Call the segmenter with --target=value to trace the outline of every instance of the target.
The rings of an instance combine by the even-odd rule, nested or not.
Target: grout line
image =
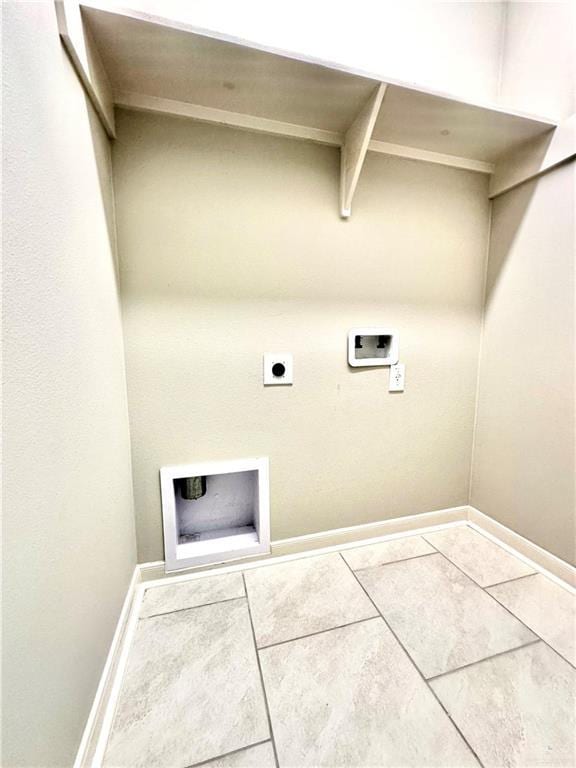
[[[503,525],[493,518],[489,517],[473,507],[469,507],[471,511],[482,518],[477,522],[469,518],[466,524],[472,530],[498,546],[503,550],[531,568],[538,574],[542,575],[576,597],[576,568],[519,533]],[[484,526],[486,521],[495,526],[496,534]],[[528,548],[530,554],[526,554],[518,549],[518,546]],[[500,536],[511,538],[513,545]],[[564,575],[558,575],[558,567]],[[551,571],[550,567],[555,568],[557,572]],[[541,564],[543,559],[547,565]]]
[[[530,573],[515,577],[491,584],[484,585],[479,582],[470,574],[466,572],[459,566],[458,566],[454,560],[442,551],[438,549],[436,545],[429,541],[423,533],[422,538],[434,549],[436,553],[440,554],[463,573],[476,584],[483,589],[489,587],[496,586],[520,579],[537,575],[537,571],[534,570]],[[519,562],[523,562],[517,558],[516,558]],[[488,538],[487,541],[491,541]]]
[[[346,562],[347,566],[359,585],[378,613],[385,625],[389,630],[405,654],[409,661],[413,666],[426,686],[447,716],[457,732],[478,762],[479,765],[483,768],[483,764],[480,760],[476,752],[472,747],[446,708],[424,676],[417,665],[408,652],[380,610],[354,572]]]
[[[537,637],[554,653],[574,669],[576,669],[576,665],[564,656],[552,646],[533,629],[526,624],[495,596],[485,590],[488,595],[494,599],[497,603],[499,605]]]
[[[266,645],[258,648],[258,651],[260,651],[278,646],[323,634],[339,629],[344,628],[375,619],[379,617],[379,613],[371,616],[367,617],[340,625],[335,626],[313,632]]]
[[[496,585],[491,585],[487,587],[483,587],[470,578],[457,564],[452,562],[448,557],[441,552],[437,551],[446,561],[452,565],[474,584],[480,588],[484,593],[490,597],[517,621],[529,631],[538,638],[556,654],[570,665],[571,667],[576,668],[576,666],[554,648],[540,635],[533,629],[523,621],[515,614],[494,595],[493,595],[487,590]],[[526,576],[532,576],[538,574],[529,574]],[[491,658],[489,655],[487,659]]]
[[[248,597],[248,592],[244,573],[242,571],[242,577],[246,594],[246,601],[252,633],[254,647],[260,678],[264,702],[268,721],[271,745],[273,749],[276,768],[279,768],[279,764],[277,752],[272,725],[271,717],[261,664],[256,639],[254,627],[250,605]]]
[[[439,554],[443,554],[438,548],[436,545],[429,541],[426,537],[426,535],[423,535],[424,540],[434,549],[435,553]],[[442,555],[446,558],[449,559],[446,555]],[[469,575],[468,578],[472,578]],[[451,559],[450,562],[452,562]]]
[[[463,665],[451,670],[426,678],[429,683],[437,679],[457,673],[470,667],[475,666],[499,657],[542,642],[541,638],[537,637],[537,638],[521,645],[508,649]]]
[[[147,616],[139,616],[140,621],[161,616],[163,616],[190,610],[196,610],[194,609],[205,607],[222,603],[233,602],[231,601],[246,599],[246,595],[233,598],[229,598],[222,600],[213,601],[208,603],[203,603],[199,605],[191,606],[170,611],[166,611],[151,615]]]
[[[520,575],[522,576],[515,577],[491,584],[483,585],[478,584],[484,589],[492,588],[493,587],[498,586],[523,579],[532,577],[538,575],[536,571],[531,572],[533,573],[526,574]]]
[[[197,763],[191,764],[185,768],[199,768],[200,766],[204,766],[214,761],[233,755],[246,751],[251,748],[264,744],[268,743],[271,739],[267,739],[251,744],[247,745],[231,751],[217,755]]]
[[[357,543],[353,541],[343,542],[338,546],[342,549],[337,551],[352,551],[379,544],[384,544],[405,539],[406,538],[418,538],[423,536],[423,532],[413,533],[409,531],[402,531],[396,534],[392,534],[360,540]],[[465,519],[460,521],[452,521],[466,526],[467,522]],[[426,529],[418,529],[420,532]],[[394,536],[394,538],[387,538],[390,536]],[[449,525],[447,524],[438,524],[441,525]]]
[[[430,552],[419,555],[403,558],[396,560],[389,561],[382,563],[376,563],[372,565],[354,569],[350,565],[349,567],[355,572],[367,570],[373,568],[379,568],[398,563],[430,556],[436,554],[437,550],[433,552]]]

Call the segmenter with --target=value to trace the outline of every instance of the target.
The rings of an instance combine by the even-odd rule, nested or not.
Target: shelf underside
[[[337,136],[345,133],[380,81],[376,78],[356,75],[316,63],[305,61],[188,31],[118,13],[83,6],[83,16],[89,25],[115,94],[135,94],[205,107],[327,131]],[[555,126],[551,121],[509,113],[389,83],[372,136],[373,140],[492,163],[518,146],[551,130]]]

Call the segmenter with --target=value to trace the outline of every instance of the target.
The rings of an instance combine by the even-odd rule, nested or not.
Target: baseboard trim
[[[141,579],[139,565],[136,565],[133,572],[123,604],[93,702],[83,733],[74,763],[73,768],[85,768],[90,765],[101,733],[104,718],[110,698],[111,691],[117,676],[118,664],[123,647],[127,644],[128,619],[130,615],[137,589]]]
[[[128,591],[75,762],[73,768],[100,768],[103,758],[133,638],[136,630],[141,602],[147,589],[200,578],[208,571],[224,573],[250,569],[403,537],[463,525],[468,525],[567,589],[573,591],[576,584],[576,569],[519,534],[472,507],[466,505],[393,519],[273,541],[269,555],[241,559],[237,561],[196,567],[175,575],[165,573],[163,561],[144,563],[136,566]]]
[[[368,539],[403,535],[419,529],[467,520],[468,506],[464,505],[413,515],[336,529],[273,541],[271,545],[271,556],[279,556],[350,543],[356,543]]]
[[[231,566],[230,561],[191,568],[176,572],[165,573],[163,560],[140,564],[141,581],[146,582],[158,579],[170,579],[186,577],[192,574],[216,569],[225,571],[245,568],[252,563],[260,563],[264,560],[344,545],[348,543],[357,543],[372,539],[381,539],[413,532],[418,529],[445,525],[450,523],[467,521],[468,516],[468,505],[448,508],[396,518],[324,531],[271,541],[269,554],[245,558],[236,561]]]
[[[482,533],[493,540],[502,547],[516,555],[536,569],[556,581],[562,586],[576,588],[576,568],[504,525],[478,510],[470,505],[468,513],[468,522],[471,527],[477,529]]]

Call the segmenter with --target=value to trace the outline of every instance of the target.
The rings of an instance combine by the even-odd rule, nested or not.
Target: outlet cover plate
[[[263,382],[265,386],[278,385],[291,385],[293,382],[293,357],[291,353],[269,353],[264,355],[263,368]],[[279,375],[273,370],[277,367],[283,366],[284,371]]]
[[[405,364],[399,362],[390,367],[389,392],[403,392],[405,387]]]

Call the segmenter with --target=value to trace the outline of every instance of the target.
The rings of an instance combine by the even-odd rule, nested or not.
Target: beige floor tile
[[[374,616],[377,612],[340,556],[335,553],[267,566],[245,572],[247,590],[258,648]]]
[[[432,681],[431,685],[486,768],[528,768],[532,766],[556,768],[563,766],[571,768],[576,764],[576,671],[543,643],[540,642],[463,669]]]
[[[482,587],[534,573],[534,569],[481,534],[467,526],[458,526],[452,528],[425,535],[426,540],[442,553]]]
[[[576,666],[576,596],[543,575],[537,574],[523,579],[489,588],[487,591],[570,662]]]
[[[243,578],[240,572],[220,575],[203,577],[188,581],[148,588],[145,592],[140,614],[142,618],[241,597],[245,597]]]
[[[139,622],[125,675],[104,763],[111,768],[183,768],[269,738],[268,723],[246,600],[234,600],[146,619]]]
[[[454,767],[477,766],[475,758],[383,621],[378,618],[262,650],[260,656],[280,768],[380,766]]]
[[[484,591],[441,555],[437,554],[359,571],[357,576],[425,677],[431,677],[534,640],[535,636]]]
[[[276,766],[272,744],[269,740],[268,742],[244,749],[229,755],[221,757],[203,764],[203,768],[274,768]]]
[[[414,536],[364,546],[352,549],[344,550],[341,554],[353,570],[381,565],[392,562],[434,553],[434,549],[420,536]]]

